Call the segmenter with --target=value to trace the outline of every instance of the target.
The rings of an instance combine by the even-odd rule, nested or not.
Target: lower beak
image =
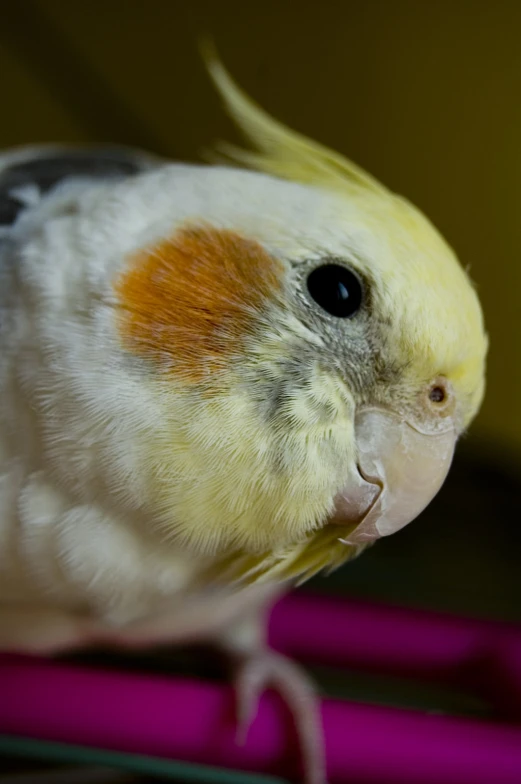
[[[427,432],[412,424],[399,415],[382,409],[370,408],[361,411],[356,417],[355,429],[358,453],[358,475],[348,482],[335,499],[335,510],[329,522],[345,525],[356,525],[346,540],[347,544],[368,544],[380,537],[390,535],[404,527],[418,516],[439,491],[448,473],[456,445],[456,434],[452,421],[447,418],[443,423],[444,430]]]

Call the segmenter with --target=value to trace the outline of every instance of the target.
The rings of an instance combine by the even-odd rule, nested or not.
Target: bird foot
[[[290,710],[295,724],[304,772],[303,784],[326,784],[323,734],[319,708],[319,701],[312,683],[305,672],[297,665],[285,657],[267,648],[259,653],[250,654],[241,661],[236,678],[237,711],[238,727],[236,739],[239,744],[244,744],[250,727],[255,717],[260,696],[266,688],[274,688],[280,695]]]

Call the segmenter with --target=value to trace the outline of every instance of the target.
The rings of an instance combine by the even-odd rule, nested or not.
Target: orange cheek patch
[[[151,361],[162,370],[180,372],[189,380],[197,382],[225,366],[231,355],[236,354],[247,335],[252,333],[259,313],[281,288],[283,265],[267,253],[260,244],[231,231],[206,227],[192,227],[179,230],[172,238],[163,241],[154,247],[136,253],[114,286],[120,306],[119,329],[125,348]]]

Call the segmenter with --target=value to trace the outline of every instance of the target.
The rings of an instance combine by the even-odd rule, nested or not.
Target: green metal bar
[[[21,757],[25,759],[53,760],[61,762],[110,767],[137,773],[165,778],[170,780],[196,784],[289,784],[285,779],[245,772],[240,772],[208,766],[158,758],[149,756],[128,754],[79,746],[39,740],[17,736],[0,735],[0,754]]]

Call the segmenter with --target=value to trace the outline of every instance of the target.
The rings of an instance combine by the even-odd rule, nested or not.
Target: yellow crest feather
[[[292,181],[337,190],[362,190],[389,197],[390,193],[382,184],[355,164],[340,154],[292,130],[273,118],[255,103],[233,80],[222,64],[211,44],[205,41],[200,48],[207,68],[229,114],[256,151],[248,151],[224,142],[217,144],[218,160],[222,162],[231,162]],[[216,162],[216,155],[211,158]]]

